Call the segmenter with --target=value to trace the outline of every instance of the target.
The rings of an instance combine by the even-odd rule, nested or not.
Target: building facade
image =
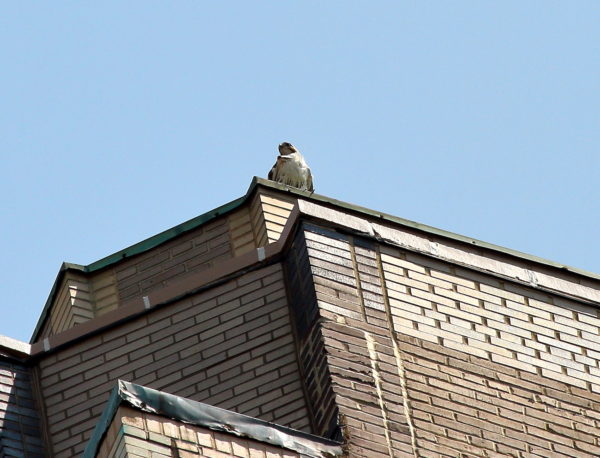
[[[0,339],[0,456],[185,457],[189,456],[512,457],[600,457],[600,276],[320,196],[291,189],[256,177],[244,197],[87,266],[65,264],[59,273],[30,344]]]

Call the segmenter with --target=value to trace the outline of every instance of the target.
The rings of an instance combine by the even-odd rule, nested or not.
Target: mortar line
[[[368,331],[363,331],[367,345],[375,387],[377,393],[378,401],[382,416],[385,437],[389,455],[392,458],[394,457],[389,426],[389,421],[383,397],[383,391],[381,385],[381,376],[380,378],[377,362],[377,354],[375,348],[375,341]],[[357,284],[357,291],[359,295],[359,299],[361,306],[361,310],[365,324],[368,324],[365,304],[361,284],[360,273],[357,260],[354,242],[354,238],[350,238],[349,243],[355,277]]]
[[[405,415],[411,438],[411,443],[414,457],[418,458],[418,451],[416,437],[416,431],[412,419],[412,408],[408,396],[408,390],[406,380],[406,373],[400,348],[394,334],[393,324],[390,304],[386,286],[383,265],[381,259],[381,255],[378,245],[375,250],[378,270],[382,293],[384,300],[384,304],[388,325],[388,329],[393,347],[394,354],[399,375]]]
[[[383,397],[383,391],[381,385],[381,378],[379,374],[376,345],[375,339],[365,330],[364,333],[367,344],[373,377],[377,394],[379,406],[381,411],[384,425],[384,432],[389,454],[391,458],[394,457],[389,428],[389,421]]]
[[[366,310],[361,286],[360,273],[358,267],[358,263],[356,257],[354,242],[354,238],[350,236],[349,241],[349,246],[353,267],[356,284],[356,289],[359,297],[359,301],[361,305],[361,310],[365,324],[367,321]]]

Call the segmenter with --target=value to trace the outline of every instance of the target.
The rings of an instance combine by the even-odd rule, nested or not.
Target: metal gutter
[[[83,458],[94,458],[120,406],[125,405],[141,411],[169,418],[173,420],[251,439],[297,452],[305,456],[320,458],[340,456],[343,448],[340,443],[255,418],[230,411],[128,382],[119,380],[111,395],[103,413],[92,434],[83,454]]]

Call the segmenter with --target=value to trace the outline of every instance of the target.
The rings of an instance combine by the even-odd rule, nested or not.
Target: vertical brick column
[[[304,223],[295,238],[287,264],[291,287],[292,302],[298,331],[300,352],[308,393],[314,412],[318,433],[332,435],[336,427],[342,434],[350,456],[414,456],[410,420],[405,409],[403,371],[399,350],[392,337],[378,266],[378,253],[363,242],[359,247],[350,237]]]
[[[288,277],[290,296],[290,304],[293,310],[296,332],[300,366],[309,403],[313,425],[313,431],[317,434],[327,437],[341,439],[338,423],[338,410],[334,398],[323,339],[320,322],[320,316],[317,304],[314,285],[303,230],[297,233],[286,262],[286,270]]]

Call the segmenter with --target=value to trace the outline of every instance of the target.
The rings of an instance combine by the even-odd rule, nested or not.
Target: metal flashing
[[[113,390],[103,413],[92,434],[83,454],[83,458],[91,458],[95,457],[105,435],[113,420],[119,406],[124,404],[141,411],[151,413],[185,423],[203,427],[237,436],[244,437],[297,452],[305,456],[319,458],[340,456],[342,452],[342,444],[317,436],[209,405],[128,382],[119,380]]]

